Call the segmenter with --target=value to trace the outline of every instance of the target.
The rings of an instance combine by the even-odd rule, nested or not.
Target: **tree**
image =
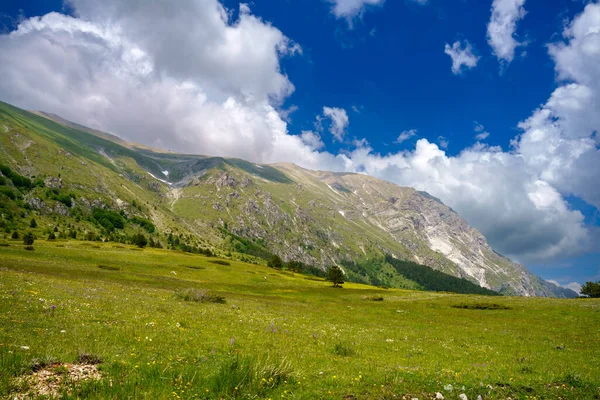
[[[23,243],[28,246],[29,246],[33,245],[35,238],[32,232],[29,232],[23,236]]]
[[[35,219],[33,217],[30,222],[30,226],[31,228],[35,228],[37,227],[37,223]]]
[[[594,298],[600,298],[600,281],[596,282],[586,282],[582,287],[580,293],[589,297]]]
[[[339,266],[333,265],[335,266],[331,266],[328,270],[327,276],[327,280],[333,283],[333,287],[342,287],[340,286],[344,284],[344,272]]]
[[[268,267],[276,269],[282,269],[283,265],[283,262],[281,258],[277,255],[273,255],[271,259],[271,260],[268,261]]]
[[[147,237],[140,233],[136,233],[138,234],[134,234],[132,238],[132,243],[136,245],[140,248],[141,248],[145,247],[148,243]]]

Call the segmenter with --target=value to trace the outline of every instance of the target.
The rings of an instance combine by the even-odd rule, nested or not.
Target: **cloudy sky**
[[[443,200],[486,236],[497,251],[529,266],[535,273],[564,285],[600,279],[600,5],[597,1],[565,0],[256,0],[248,3],[226,0],[103,0],[4,0],[0,8],[0,99],[24,108],[44,110],[130,140],[175,151],[238,157],[262,163],[289,161],[308,168],[360,172],[424,190]]]

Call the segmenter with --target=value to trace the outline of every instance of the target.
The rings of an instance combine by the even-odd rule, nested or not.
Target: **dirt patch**
[[[11,397],[13,399],[28,399],[33,397],[44,396],[53,398],[58,397],[62,390],[67,389],[83,381],[93,380],[97,380],[101,379],[101,375],[96,365],[84,364],[54,364],[38,370],[31,374],[17,378],[15,384],[19,388],[18,393]]]

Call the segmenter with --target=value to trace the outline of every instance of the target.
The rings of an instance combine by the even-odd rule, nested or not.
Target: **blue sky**
[[[600,222],[600,156],[598,151],[600,56],[593,45],[600,43],[600,7],[596,1],[488,0],[295,0],[277,1],[257,0],[241,6],[238,0],[184,0],[174,10],[168,2],[157,1],[153,7],[135,2],[110,0],[99,5],[90,0],[74,0],[64,7],[61,1],[8,1],[1,4],[0,73],[13,77],[0,85],[0,98],[25,108],[43,109],[135,141],[174,150],[239,157],[259,162],[291,161],[308,168],[367,173],[403,185],[429,191],[459,212],[471,225],[482,231],[497,250],[527,265],[535,273],[564,285],[600,278],[599,230]],[[493,46],[487,30],[495,11],[503,11],[509,29],[496,45],[508,45],[515,55],[502,57],[501,48]],[[457,42],[459,49],[472,48],[466,56],[472,64],[455,71],[445,48]]]

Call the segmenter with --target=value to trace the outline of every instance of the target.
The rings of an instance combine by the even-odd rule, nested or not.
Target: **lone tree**
[[[600,281],[596,282],[586,282],[582,287],[580,293],[587,296],[591,298],[600,298]]]
[[[32,232],[29,232],[23,236],[23,243],[28,246],[29,246],[33,245],[35,238]]]
[[[273,255],[273,256],[268,262],[268,267],[276,269],[282,269],[283,267],[283,262],[281,258],[277,255]]]
[[[344,283],[344,273],[342,269],[338,266],[334,265],[334,266],[329,267],[327,275],[327,280],[333,283],[333,287],[337,287],[341,288],[341,285],[345,284]]]

